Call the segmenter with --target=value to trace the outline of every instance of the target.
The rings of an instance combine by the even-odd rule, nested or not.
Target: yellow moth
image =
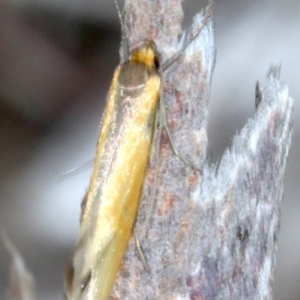
[[[159,98],[161,81],[157,66],[158,60],[155,44],[150,41],[145,41],[142,46],[133,50],[129,60],[118,66],[114,74],[111,86],[108,94],[106,107],[99,136],[94,169],[90,185],[82,212],[79,236],[72,262],[67,272],[66,279],[66,298],[71,300],[84,299],[108,299],[118,270],[129,241],[136,218],[144,179],[148,164],[150,151],[153,135],[155,117]]]

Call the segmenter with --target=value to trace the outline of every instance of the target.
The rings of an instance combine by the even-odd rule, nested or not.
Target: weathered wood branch
[[[207,143],[206,127],[207,123],[210,84],[215,58],[214,29],[213,20],[209,19],[201,33],[184,52],[179,61],[163,74],[163,96],[167,106],[168,121],[177,146],[185,157],[202,169],[201,174],[184,165],[173,153],[165,133],[160,137],[159,158],[153,154],[144,190],[140,211],[135,230],[142,246],[150,270],[146,272],[132,238],[112,294],[113,299],[272,299],[272,291],[280,214],[280,207],[283,195],[283,179],[291,138],[291,116],[293,101],[288,95],[288,88],[279,82],[279,67],[271,67],[259,101],[256,114],[234,138],[231,149],[226,151],[218,167],[210,165],[206,155]],[[167,1],[138,1],[126,0],[125,5],[125,26],[130,45],[147,38],[155,41],[164,61],[181,48],[177,38],[181,31],[180,25],[183,15],[179,0]],[[157,199],[149,228],[144,222],[150,209],[153,197]],[[192,25],[194,31],[202,22],[202,13],[195,17]]]

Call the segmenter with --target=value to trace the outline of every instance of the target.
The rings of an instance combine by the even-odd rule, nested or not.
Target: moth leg
[[[192,163],[187,160],[180,152],[177,147],[175,143],[172,135],[169,128],[167,121],[166,111],[165,107],[165,103],[162,98],[161,100],[160,111],[161,122],[164,129],[165,129],[169,139],[174,155],[175,155],[186,165],[190,167],[199,172],[201,172],[201,170],[196,166]]]
[[[154,150],[154,165],[156,166],[155,170],[154,179],[154,185],[153,183],[154,188],[152,190],[152,194],[150,198],[150,206],[148,210],[147,209],[147,214],[145,219],[144,226],[146,229],[145,236],[149,235],[148,234],[148,231],[150,227],[149,224],[151,223],[151,219],[153,214],[154,208],[156,204],[157,199],[158,183],[158,174],[159,156],[160,141],[161,139],[162,127],[160,123],[159,122],[160,117],[159,116],[159,109],[157,109],[155,117],[154,128],[153,138],[153,142],[151,150],[151,158]]]
[[[150,270],[147,263],[142,247],[136,234],[134,230],[134,235],[136,247],[138,251],[140,257],[147,272],[151,272],[148,270]]]

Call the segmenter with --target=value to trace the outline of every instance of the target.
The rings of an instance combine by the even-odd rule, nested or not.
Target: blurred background
[[[80,203],[87,189],[91,168],[60,182],[60,174],[93,159],[99,124],[107,92],[114,69],[119,61],[120,26],[115,6],[112,0],[0,0],[0,227],[4,228],[22,254],[29,268],[35,276],[39,300],[62,300],[62,273],[74,245],[79,223]],[[294,136],[285,181],[285,195],[283,204],[275,284],[275,300],[300,300],[300,204],[298,197],[300,193],[300,162],[298,158],[300,129],[298,96],[300,92],[299,76],[300,64],[300,2],[295,0],[254,0],[250,1],[230,0],[215,0],[215,12],[217,56],[210,101],[209,138],[213,162],[219,160],[225,148],[230,146],[232,137],[254,113],[254,95],[256,79],[263,83],[270,64],[278,61],[282,66],[281,79],[289,86],[290,94],[295,100],[294,123]],[[5,290],[8,284],[9,255],[0,242],[0,299],[5,299]],[[184,4],[185,18],[184,27],[188,26],[195,12],[206,6],[206,1],[186,0]]]

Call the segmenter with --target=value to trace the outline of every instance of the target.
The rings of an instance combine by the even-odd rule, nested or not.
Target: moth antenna
[[[122,38],[122,47],[125,53],[125,58],[128,59],[129,55],[129,50],[128,39],[126,35],[125,27],[123,19],[123,15],[122,14],[119,6],[117,0],[114,0],[114,1],[117,11],[121,26]]]
[[[170,67],[175,61],[177,61],[182,54],[185,50],[200,33],[204,27],[207,23],[208,19],[212,16],[214,5],[212,1],[213,0],[209,0],[209,5],[203,14],[203,19],[201,24],[198,28],[194,33],[191,32],[192,28],[190,26],[184,33],[183,38],[183,42],[180,50],[173,56],[163,63],[161,70],[164,71]]]

